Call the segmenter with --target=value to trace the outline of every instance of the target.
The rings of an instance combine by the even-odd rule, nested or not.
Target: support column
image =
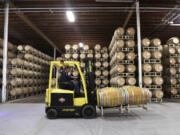
[[[7,60],[8,44],[8,29],[9,13],[9,0],[6,0],[5,3],[5,8],[4,23],[4,35],[3,50],[3,71],[2,75],[3,73],[2,84],[2,102],[6,102],[7,98],[6,100],[7,94],[6,86],[7,80]]]
[[[141,46],[141,36],[140,21],[140,13],[139,4],[139,0],[137,0],[136,3],[136,15],[137,29],[137,39],[138,53],[138,71],[139,77],[138,75],[139,79],[139,86],[142,87],[142,61]]]
[[[56,48],[54,48],[54,56],[53,54],[54,58],[54,61],[56,61]]]

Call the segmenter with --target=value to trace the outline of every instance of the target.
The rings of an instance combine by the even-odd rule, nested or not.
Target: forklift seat
[[[69,90],[74,90],[74,86],[72,82],[59,82],[59,87],[60,89]]]

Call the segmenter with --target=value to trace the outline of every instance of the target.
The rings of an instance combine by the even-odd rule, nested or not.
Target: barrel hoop
[[[129,94],[127,90],[127,88],[123,88],[123,89],[125,93],[125,98],[126,100],[125,104],[129,104]]]
[[[151,94],[149,90],[149,89],[146,88],[146,89],[148,93],[148,100],[150,104],[151,101]]]
[[[142,99],[142,104],[144,104],[144,89],[143,91],[141,87],[140,89],[142,93],[143,98]]]
[[[108,91],[106,91],[107,101],[108,106],[110,104],[109,101]]]
[[[120,97],[118,91],[118,90],[119,89],[115,88],[118,100],[118,104],[120,104]]]
[[[126,104],[126,99],[125,90],[122,88],[118,88],[121,90],[123,98],[123,104]]]
[[[132,97],[133,95],[132,99],[133,97],[133,104],[135,104],[135,100],[134,91],[131,86]]]
[[[101,107],[103,104],[102,93],[100,91],[99,96],[100,100],[99,98],[100,102],[101,103],[99,103]]]

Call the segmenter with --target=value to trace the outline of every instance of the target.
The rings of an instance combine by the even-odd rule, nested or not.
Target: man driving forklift
[[[73,79],[69,74],[70,73],[70,69],[67,65],[63,71],[62,71],[61,75],[58,79],[58,83],[60,88],[65,89],[75,90],[75,93],[78,97],[80,94],[80,89],[78,81]]]

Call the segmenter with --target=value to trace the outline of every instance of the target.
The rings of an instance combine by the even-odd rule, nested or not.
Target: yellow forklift
[[[46,97],[45,101],[46,103],[46,107],[45,111],[48,118],[51,119],[57,118],[58,116],[62,117],[78,115],[84,118],[94,118],[96,115],[96,107],[97,101],[96,93],[94,85],[94,80],[92,68],[92,61],[90,60],[86,60],[86,68],[87,80],[84,75],[85,74],[83,74],[80,66],[80,62],[76,61],[63,61],[65,62],[59,61],[52,61],[50,65],[49,86],[49,87],[46,91]],[[70,67],[74,67],[78,70],[79,74],[79,82],[81,90],[83,90],[83,94],[80,96],[76,96],[76,94],[74,90],[69,88],[69,89],[60,88],[58,85],[58,70],[66,66]],[[54,80],[55,84],[52,84]]]

